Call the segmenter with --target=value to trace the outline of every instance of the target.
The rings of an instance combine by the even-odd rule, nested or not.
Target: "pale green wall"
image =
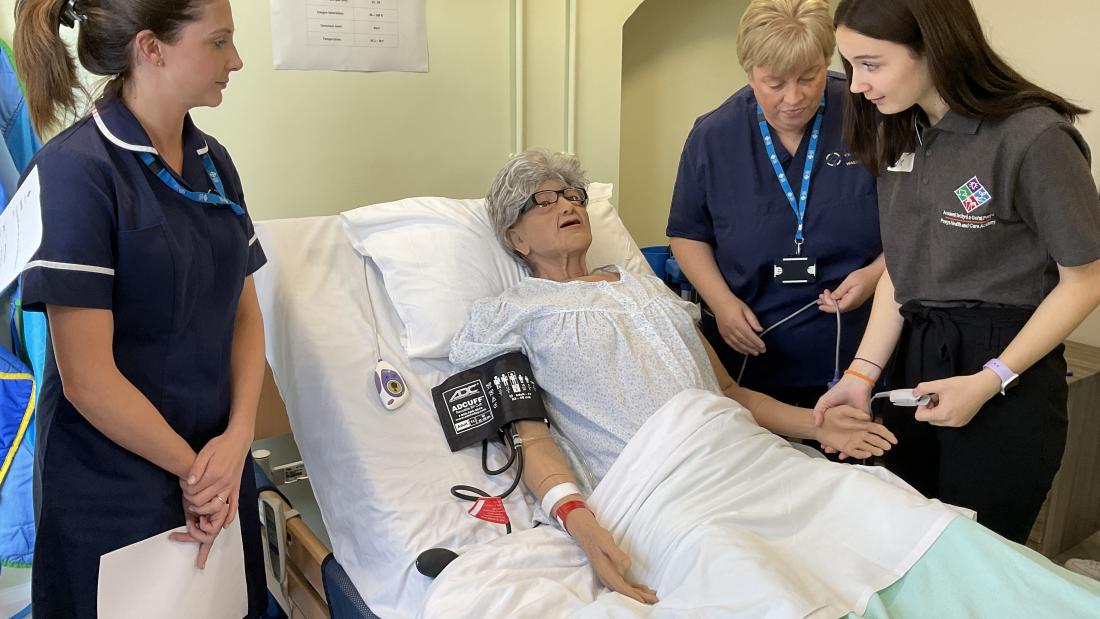
[[[745,83],[746,75],[737,62],[735,28],[749,0],[697,0],[688,4],[671,0],[649,0],[637,9],[624,26],[623,45],[620,162],[620,213],[640,245],[665,244],[664,233],[680,152],[695,119],[716,107]]]
[[[249,206],[257,219],[334,213],[365,204],[414,195],[480,196],[511,152],[511,4],[509,0],[428,0],[429,74],[273,71],[269,3],[264,0],[236,0],[233,4],[244,70],[234,75],[222,107],[194,111],[197,124],[227,145],[242,175]],[[622,23],[640,0],[578,0],[578,64],[577,149],[594,179],[616,183],[618,174],[619,87]],[[526,145],[564,149],[564,97],[566,24],[564,0],[525,0],[526,68]],[[13,0],[0,0],[0,35],[11,41]]]
[[[576,150],[593,180],[619,184],[620,105],[623,23],[643,0],[577,0],[577,29],[578,33]],[[539,145],[555,149],[564,149],[564,94],[560,86],[564,83],[565,35],[565,0],[526,0],[527,14],[526,50],[529,93],[527,107],[529,146]]]
[[[13,10],[14,4],[13,0],[4,0],[0,2],[0,36],[10,44],[12,40],[13,22]]]
[[[973,0],[987,36],[996,50],[1026,76],[1041,85],[1075,101],[1094,112],[1081,118],[1078,125],[1092,149],[1092,167],[1094,178],[1100,179],[1100,70],[1095,63],[1100,56],[1100,39],[1095,30],[1100,21],[1100,3],[1095,0],[1060,0],[1046,5],[1052,10],[1039,10],[1040,3],[1023,0]],[[1071,339],[1100,347],[1100,312],[1095,312],[1071,335]]]
[[[337,212],[361,205],[415,195],[444,194],[465,197],[483,194],[494,168],[507,157],[509,146],[509,13],[507,4],[498,0],[431,0],[427,10],[431,69],[429,73],[353,73],[326,71],[274,71],[272,65],[269,5],[263,0],[239,0],[233,3],[240,51],[246,68],[234,76],[222,107],[195,111],[198,126],[225,142],[241,172],[250,207],[258,218],[289,217]]]

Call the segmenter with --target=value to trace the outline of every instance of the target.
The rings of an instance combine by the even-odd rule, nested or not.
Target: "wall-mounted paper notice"
[[[397,71],[428,72],[428,52],[426,28],[426,0],[271,0],[272,40],[275,69],[367,71]]]
[[[6,289],[17,278],[39,247],[42,237],[42,226],[39,173],[36,165],[30,172],[0,217],[0,290]]]

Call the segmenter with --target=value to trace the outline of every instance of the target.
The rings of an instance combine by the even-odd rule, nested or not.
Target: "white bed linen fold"
[[[600,588],[581,551],[559,528],[539,527],[469,549],[437,578],[430,589],[421,618],[622,617],[799,617],[832,618],[863,610],[872,594],[896,581],[922,556],[951,520],[964,512],[922,496],[884,469],[836,464],[795,451],[787,442],[759,427],[746,410],[731,400],[705,391],[688,390],[673,398],[643,425],[589,499],[598,517],[634,561],[628,577],[653,587],[662,601],[649,607]]]

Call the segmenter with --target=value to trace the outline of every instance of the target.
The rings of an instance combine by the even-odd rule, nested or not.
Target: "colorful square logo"
[[[966,212],[969,213],[990,201],[992,197],[988,191],[975,176],[967,181],[954,192],[961,203]]]

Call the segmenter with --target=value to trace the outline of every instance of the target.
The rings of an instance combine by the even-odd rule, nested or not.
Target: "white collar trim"
[[[102,135],[115,145],[124,149],[136,152],[144,152],[156,155],[160,155],[156,149],[150,146],[138,145],[128,143],[120,139],[109,130],[100,115],[98,109],[93,109],[92,114],[98,128]],[[201,156],[209,153],[209,145],[204,141],[202,147],[196,150],[196,154]]]
[[[100,115],[98,109],[93,109],[93,117],[100,132],[111,142],[117,146],[130,151],[151,153],[159,156],[159,152],[151,146],[135,145],[123,141],[116,136],[107,128]]]

